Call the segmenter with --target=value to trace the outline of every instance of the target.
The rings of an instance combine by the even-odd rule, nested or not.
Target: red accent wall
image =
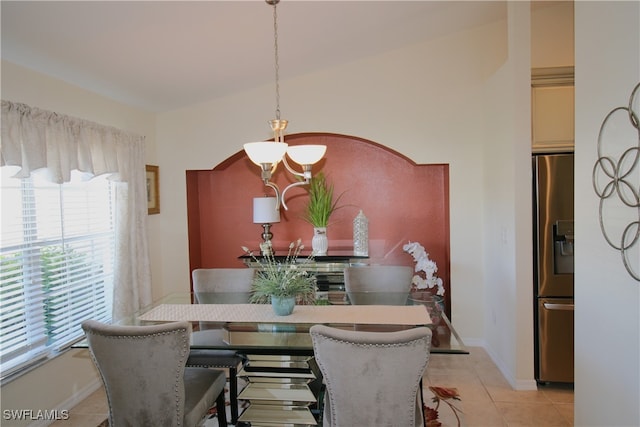
[[[447,311],[450,316],[450,234],[449,211],[449,166],[445,164],[417,164],[403,155],[377,143],[353,136],[323,133],[288,134],[285,139],[289,145],[310,144],[322,144],[327,146],[326,157],[313,167],[314,175],[322,170],[330,183],[334,184],[336,196],[341,194],[340,207],[331,218],[328,229],[329,253],[353,251],[353,220],[361,208],[369,221],[369,263],[374,264],[413,265],[412,257],[402,250],[402,246],[409,241],[420,242],[438,266],[438,274],[445,282]],[[243,254],[240,246],[246,246],[259,252],[258,245],[261,240],[262,226],[252,222],[252,199],[266,194],[272,196],[272,190],[263,186],[258,169],[241,150],[218,165],[212,170],[186,170],[190,264],[190,268],[239,267],[243,265],[237,257]],[[301,218],[307,198],[305,186],[290,189],[286,196],[289,211],[281,210],[281,222],[272,225],[273,243],[277,253],[285,253],[290,242],[302,238],[304,245],[310,249],[313,227]],[[273,179],[281,189],[296,179],[280,165]]]

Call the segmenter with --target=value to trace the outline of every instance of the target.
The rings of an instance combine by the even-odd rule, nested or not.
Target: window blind
[[[33,174],[29,178],[17,179],[10,176],[9,168],[2,168],[2,203],[0,259],[0,321],[2,332],[0,339],[0,356],[3,378],[68,346],[83,336],[80,323],[90,318],[107,322],[111,320],[113,296],[114,256],[115,238],[113,211],[114,196],[110,182],[105,175],[84,182],[77,176],[70,182],[62,184],[51,183]]]

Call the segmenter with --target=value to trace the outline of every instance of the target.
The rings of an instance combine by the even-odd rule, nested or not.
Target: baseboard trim
[[[519,391],[526,391],[537,390],[537,382],[533,379],[517,379],[513,377],[507,368],[507,366],[497,355],[485,342],[482,346],[485,350],[494,363],[511,386],[514,390]]]
[[[60,404],[53,412],[58,411],[59,414],[63,410],[69,411],[101,387],[102,387],[102,381],[97,377],[95,380],[89,383],[84,387],[76,392],[68,399]],[[45,427],[50,425],[56,420],[39,420],[29,424],[29,427]]]

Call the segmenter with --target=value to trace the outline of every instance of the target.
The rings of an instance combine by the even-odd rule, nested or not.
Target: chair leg
[[[227,427],[228,423],[226,417],[226,406],[224,389],[219,395],[216,400],[217,415],[218,421],[218,425],[221,427]]]
[[[424,400],[423,381],[423,379],[420,379],[419,387],[420,397],[421,406],[420,409],[422,411],[423,419],[423,425],[426,427],[427,425],[427,421],[425,416],[425,412],[424,407],[425,409]]]
[[[235,425],[237,423],[238,415],[238,406],[237,397],[238,393],[237,386],[237,370],[234,366],[234,368],[229,368],[230,397],[231,413],[231,423]]]

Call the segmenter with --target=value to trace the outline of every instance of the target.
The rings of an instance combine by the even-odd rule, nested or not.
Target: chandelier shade
[[[276,142],[251,142],[244,144],[244,149],[247,155],[252,162],[259,166],[263,164],[275,164],[281,161],[286,152],[289,144]]]
[[[324,155],[326,151],[326,145],[300,145],[298,146],[289,146],[287,149],[287,154],[292,160],[298,164],[303,165],[312,165],[316,163],[321,160]]]

